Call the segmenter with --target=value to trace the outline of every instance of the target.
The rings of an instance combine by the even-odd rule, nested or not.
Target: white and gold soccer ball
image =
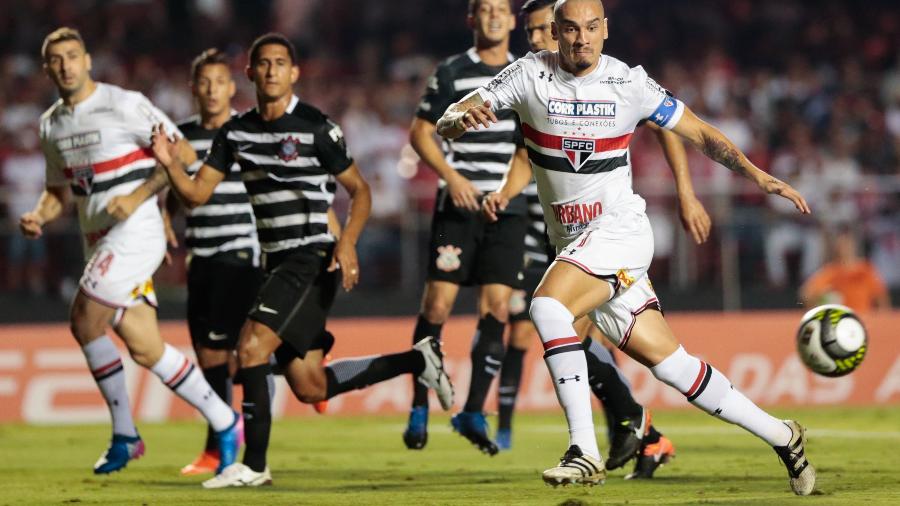
[[[818,374],[830,377],[844,376],[857,368],[864,359],[867,349],[867,333],[861,321],[851,309],[845,306],[836,304],[825,304],[812,309],[803,316],[797,334],[797,349],[802,360],[809,369]]]

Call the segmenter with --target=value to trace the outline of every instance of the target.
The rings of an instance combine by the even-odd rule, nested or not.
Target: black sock
[[[478,326],[471,350],[471,360],[472,364],[471,379],[468,397],[463,411],[472,412],[481,412],[492,381],[499,371],[502,363],[504,354],[503,335],[505,324],[499,321],[489,313],[479,320]]]
[[[443,324],[435,324],[427,321],[423,315],[419,314],[417,320],[413,338],[413,345],[431,335],[435,340],[440,341],[440,336]],[[423,406],[428,407],[428,388],[418,382],[414,376],[413,381],[414,394],[412,403],[413,407]]]
[[[521,379],[523,365],[523,361],[526,350],[522,350],[512,346],[508,346],[504,357],[499,380],[499,394],[498,398],[499,410],[499,422],[498,427],[501,429],[511,429],[511,425],[512,417]]]
[[[656,430],[654,426],[651,423],[648,433],[644,436],[643,441],[642,439],[643,444],[653,444],[658,443],[662,434]]]
[[[627,384],[623,379],[620,372],[614,364],[611,353],[601,345],[588,338],[583,343],[587,361],[590,385],[594,393],[603,403],[605,410],[617,421],[627,418],[639,418],[643,412],[642,406],[635,401]]]
[[[239,370],[243,387],[244,396],[242,405],[243,411],[245,440],[246,446],[242,462],[256,472],[262,472],[266,466],[266,456],[271,428],[271,407],[267,377],[271,372],[271,367],[269,363]]]
[[[229,379],[229,372],[227,363],[221,365],[208,368],[202,370],[203,375],[214,392],[230,406],[232,399],[231,392],[232,391]],[[218,448],[213,429],[208,424],[205,451],[213,451]]]
[[[354,359],[343,359],[329,364],[325,369],[327,381],[327,389],[326,394],[329,399],[337,395],[351,390],[363,388],[392,378],[402,374],[412,374],[416,376],[424,370],[425,364],[424,357],[417,349],[401,353]]]

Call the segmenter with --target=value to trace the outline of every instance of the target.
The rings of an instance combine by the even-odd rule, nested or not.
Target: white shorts
[[[657,296],[647,275],[643,275],[609,301],[591,312],[589,316],[608,339],[620,349],[624,349],[627,344],[636,320],[637,315],[649,309],[661,310]]]
[[[161,222],[158,229],[153,222],[145,220],[138,224],[124,223],[114,227],[94,244],[89,251],[89,258],[79,285],[82,292],[91,299],[109,307],[124,309],[143,302],[156,306],[156,300],[151,277],[163,260],[166,248]]]
[[[651,263],[654,247],[652,231],[647,217],[642,213],[625,212],[618,215],[615,227],[589,229],[564,246],[558,249],[556,260],[572,264],[591,275],[606,280],[612,285],[614,298],[623,292],[637,280],[645,276]]]

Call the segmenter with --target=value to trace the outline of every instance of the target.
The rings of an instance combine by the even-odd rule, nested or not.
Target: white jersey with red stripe
[[[162,123],[170,134],[181,135],[174,123],[142,94],[104,83],[96,83],[96,89],[84,100],[71,108],[59,100],[41,116],[40,127],[41,144],[46,160],[46,186],[70,186],[75,197],[86,251],[90,254],[99,240],[115,229],[119,237],[128,230],[163,230],[156,199],[147,200],[126,220],[120,223],[106,212],[106,205],[113,196],[129,194],[151,175],[156,165],[150,146],[151,129],[155,124]]]
[[[632,174],[628,145],[636,126],[644,118],[668,129],[677,124],[684,110],[684,105],[656,83],[640,66],[632,68],[613,57],[602,55],[596,69],[586,76],[576,77],[560,67],[558,53],[543,51],[536,54],[530,53],[507,67],[486,86],[477,90],[484,101],[490,101],[493,110],[512,109],[519,115],[551,241],[559,250],[588,230],[602,230],[607,235],[636,233],[645,221],[645,201],[632,191]],[[622,219],[629,215],[640,219]]]

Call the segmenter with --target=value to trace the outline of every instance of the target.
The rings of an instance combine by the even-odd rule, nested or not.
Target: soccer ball
[[[799,355],[807,367],[817,374],[830,377],[844,376],[857,368],[865,356],[867,349],[867,333],[862,323],[853,311],[846,306],[835,304],[825,304],[810,310],[802,318],[797,335],[797,346]]]

